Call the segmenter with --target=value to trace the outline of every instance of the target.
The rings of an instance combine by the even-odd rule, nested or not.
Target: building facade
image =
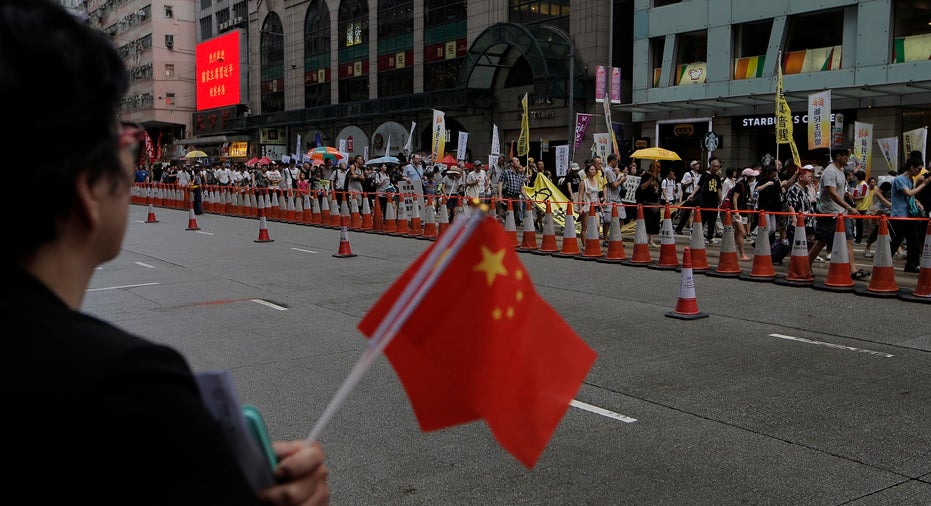
[[[228,0],[197,0],[197,43],[202,43],[231,30],[243,30],[248,53],[240,77],[245,96],[241,113],[224,122],[224,130],[211,132],[207,140],[214,143],[223,136],[246,135],[251,139],[247,157],[267,155],[274,160],[284,154],[307,152],[318,135],[325,145],[337,146],[344,140],[349,154],[384,155],[389,148],[394,155],[406,144],[414,123],[411,151],[430,150],[433,109],[445,111],[448,126],[447,152],[456,153],[459,131],[469,132],[467,159],[486,159],[490,152],[492,128],[497,125],[503,152],[519,135],[522,96],[527,93],[530,99],[531,156],[553,161],[553,146],[569,143],[574,131],[576,113],[596,113],[602,108],[593,101],[595,65],[611,66],[610,60],[629,60],[630,53],[613,52],[611,12],[624,4],[628,13],[621,24],[630,27],[633,1],[604,2],[595,0],[502,1],[428,0],[322,0],[249,2],[245,20],[224,13],[230,6]],[[607,131],[602,116],[596,114],[591,131]],[[195,127],[192,139],[183,141],[201,147]],[[629,28],[614,40],[633,39]],[[590,158],[587,144],[576,158]],[[217,114],[208,110],[194,114]]]
[[[721,140],[716,154],[730,165],[741,167],[761,160],[766,154],[776,156],[774,120],[777,62],[783,65],[785,95],[793,115],[794,137],[804,163],[827,164],[829,149],[808,149],[808,97],[830,89],[833,139],[851,147],[857,134],[853,129],[856,122],[873,125],[873,138],[901,137],[902,132],[928,126],[931,112],[931,5],[909,0],[823,0],[815,3],[789,0],[636,0],[634,5],[632,102],[621,107],[639,127],[638,135],[647,141],[677,151],[685,159],[698,159],[709,154],[702,141],[710,130]],[[887,164],[877,148],[872,150],[871,166],[885,175]],[[789,159],[788,147],[783,145],[777,156]],[[904,147],[899,148],[899,161],[903,161]]]
[[[195,8],[193,0],[89,0],[84,5],[88,23],[106,33],[123,58],[130,75],[130,90],[121,105],[120,115],[123,120],[139,122],[144,125],[152,140],[167,146],[187,136],[191,126],[191,115],[196,105],[193,91],[195,35],[194,14]]]

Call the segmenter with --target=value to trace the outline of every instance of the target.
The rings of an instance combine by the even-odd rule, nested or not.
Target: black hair
[[[831,149],[831,159],[836,160],[840,156],[847,155],[851,154],[849,148],[842,146],[836,146]]]
[[[105,175],[119,175],[122,169],[118,157],[117,115],[121,99],[128,88],[128,74],[115,48],[103,33],[88,26],[52,0],[4,0],[0,5],[0,95],[7,99],[0,109],[0,122],[13,126],[0,139],[0,149],[7,153],[41,153],[43,158],[52,159],[54,163],[42,165],[43,179],[56,182],[44,189],[44,196],[55,205],[34,207],[28,225],[17,230],[17,240],[12,242],[15,256],[26,254],[55,237],[55,218],[69,216],[75,198],[74,183],[82,173],[93,183]],[[10,192],[4,202],[8,217],[32,205],[33,192]],[[38,61],[43,68],[55,69],[55,79],[36,74]]]

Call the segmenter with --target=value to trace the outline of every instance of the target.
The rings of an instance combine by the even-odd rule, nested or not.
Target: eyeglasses
[[[134,163],[139,163],[141,152],[143,147],[146,134],[145,128],[141,124],[134,122],[121,122],[119,137],[119,145],[121,149],[125,148],[129,149],[133,156]]]

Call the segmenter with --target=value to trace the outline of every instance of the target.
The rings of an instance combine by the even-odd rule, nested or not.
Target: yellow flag
[[[776,132],[777,144],[789,144],[792,155],[793,161],[797,167],[801,167],[800,157],[794,140],[793,131],[793,118],[785,97],[783,81],[783,75],[780,60],[777,64],[777,80],[775,97],[776,101],[775,109],[776,115]]]
[[[566,207],[570,205],[569,200],[553,182],[541,173],[537,173],[533,187],[523,186],[524,191],[533,203],[535,207],[545,212],[546,208],[546,203],[550,202],[551,212],[553,217],[554,225],[561,227],[565,227]],[[581,232],[581,223],[577,221],[575,224],[577,233]]]
[[[529,124],[528,101],[528,95],[526,92],[521,102],[523,111],[521,121],[521,128],[519,137],[517,143],[517,156],[525,156],[529,154]]]

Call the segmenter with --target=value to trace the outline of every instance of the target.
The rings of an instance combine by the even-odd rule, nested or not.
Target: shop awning
[[[248,136],[242,135],[218,135],[214,136],[209,136],[186,139],[176,139],[172,144],[179,145],[199,145],[218,144],[226,142],[237,142],[248,141],[252,138]]]

